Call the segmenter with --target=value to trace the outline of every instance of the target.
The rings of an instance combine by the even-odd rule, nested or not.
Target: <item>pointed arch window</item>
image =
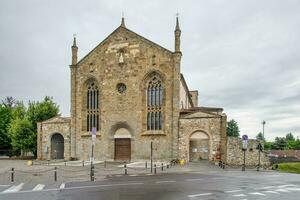
[[[150,80],[147,85],[147,130],[162,130],[163,124],[163,113],[162,109],[163,103],[163,88],[161,80],[158,76],[152,76]]]
[[[100,128],[100,120],[99,103],[100,105],[99,91],[98,86],[93,82],[92,82],[87,85],[86,100],[86,124],[86,131],[90,132],[91,131],[94,126],[98,132]]]

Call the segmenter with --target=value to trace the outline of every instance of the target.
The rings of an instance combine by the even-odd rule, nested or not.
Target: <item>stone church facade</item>
[[[71,117],[58,116],[43,122],[38,123],[38,159],[81,159],[88,160],[91,156],[92,137],[91,132],[96,132],[96,139],[94,145],[94,156],[96,160],[129,160],[134,161],[150,159],[150,143],[153,142],[153,158],[157,160],[185,159],[187,161],[194,161],[202,159],[214,160],[225,159],[226,155],[226,116],[221,108],[215,108],[198,106],[198,91],[190,91],[181,72],[181,60],[180,41],[181,31],[179,25],[178,18],[176,19],[175,40],[175,51],[170,51],[126,28],[123,17],[121,25],[84,57],[78,61],[77,56],[78,48],[74,37],[72,49],[72,62],[70,66],[71,78]]]

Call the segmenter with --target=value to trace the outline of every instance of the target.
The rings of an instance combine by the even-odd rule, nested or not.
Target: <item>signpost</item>
[[[96,133],[97,131],[95,127],[92,127],[92,134],[91,132],[92,136],[92,147],[91,160],[90,158],[91,162],[91,181],[94,181],[94,168],[93,164],[94,160],[94,147],[96,140]]]
[[[150,156],[151,170],[151,174],[153,171],[153,141],[151,141],[150,146]]]
[[[259,152],[258,158],[258,162],[257,171],[261,170],[260,169],[260,153],[262,152],[263,148],[260,142],[259,143],[257,147],[257,148]]]
[[[94,160],[94,147],[96,140],[96,129],[94,126],[92,129],[92,134],[91,132],[92,136],[92,149],[91,158],[91,162],[95,161]]]
[[[248,142],[248,136],[247,135],[243,135],[242,138],[242,146],[243,144],[242,149],[244,153],[243,164],[242,171],[245,171],[245,161],[246,153]]]

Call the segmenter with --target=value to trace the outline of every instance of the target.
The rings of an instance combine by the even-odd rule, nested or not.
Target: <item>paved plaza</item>
[[[84,167],[77,162],[67,163],[61,162],[51,163],[36,163],[32,166],[27,166],[25,161],[5,161],[1,160],[0,177],[0,199],[6,200],[47,199],[107,199],[192,199],[190,200],[202,199],[206,200],[219,199],[249,200],[253,199],[279,199],[296,200],[300,194],[300,175],[284,173],[280,173],[268,170],[263,170],[258,172],[254,169],[248,169],[243,173],[240,168],[227,168],[224,170],[207,162],[193,163],[183,166],[176,165],[166,169],[166,163],[164,163],[163,172],[158,162],[157,164],[156,174],[151,173],[148,162],[146,170],[144,161],[131,164],[127,164],[127,176],[125,173],[123,163],[107,162],[104,166],[104,162],[96,162],[95,167],[95,182],[90,181],[90,164],[86,162]],[[15,168],[14,182],[10,183],[11,173],[8,166]],[[54,167],[57,167],[57,181],[54,181]]]

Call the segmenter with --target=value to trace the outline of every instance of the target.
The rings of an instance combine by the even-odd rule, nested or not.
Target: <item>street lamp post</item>
[[[265,131],[265,126],[266,122],[263,120],[262,124],[263,126],[263,139],[265,139],[264,133]]]

